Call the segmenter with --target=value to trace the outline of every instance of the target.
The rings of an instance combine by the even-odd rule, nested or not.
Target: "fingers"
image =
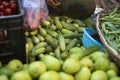
[[[57,0],[47,0],[47,4],[54,8],[58,7],[60,4],[61,3]]]

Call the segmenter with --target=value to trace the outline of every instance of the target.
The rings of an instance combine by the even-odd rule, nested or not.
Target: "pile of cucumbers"
[[[28,62],[31,62],[36,60],[36,57],[39,57],[40,54],[49,54],[54,55],[58,58],[60,59],[61,53],[66,53],[64,54],[68,55],[69,51],[72,47],[78,47],[82,46],[81,39],[83,34],[83,30],[86,26],[83,21],[82,21],[78,19],[74,19],[64,16],[56,16],[54,17],[48,16],[48,18],[39,25],[37,30],[33,31],[25,31],[26,39],[26,54]]]

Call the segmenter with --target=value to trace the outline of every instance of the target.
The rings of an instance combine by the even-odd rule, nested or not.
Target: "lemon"
[[[59,74],[55,71],[47,71],[43,73],[42,73],[39,78],[39,80],[61,80]]]
[[[14,73],[11,78],[10,80],[32,80],[32,79],[28,73],[24,71],[21,71]]]
[[[117,74],[114,70],[109,70],[106,72],[108,77],[110,78],[118,75]]]
[[[75,54],[70,54],[70,58],[80,59],[80,56],[84,54],[77,53],[73,53]]]
[[[119,73],[119,69],[117,65],[113,62],[110,62],[110,67],[109,68],[110,70],[114,70],[117,74]]]
[[[35,62],[30,63],[28,70],[29,73],[32,78],[38,78],[40,75],[41,74],[45,72],[46,72],[46,66],[43,62],[39,61],[35,61]]]
[[[60,71],[59,70],[61,69],[61,61],[60,61],[56,58],[54,56],[48,55],[44,55],[41,59],[41,60],[46,66],[48,70]]]
[[[93,72],[91,76],[91,79],[89,80],[108,80],[107,74],[103,71],[102,70],[98,70],[94,72]]]
[[[11,77],[14,73],[14,71],[6,67],[2,67],[0,70],[0,74],[7,75],[5,76]]]
[[[21,61],[17,59],[12,59],[14,60],[9,61],[7,65],[8,68],[14,71],[18,71],[22,70],[23,66],[22,62]]]
[[[75,80],[89,80],[91,76],[91,72],[89,68],[87,67],[82,67],[75,75]]]
[[[87,58],[84,58],[79,61],[81,62],[83,67],[88,67],[92,72],[92,70],[94,66],[94,65],[91,59]]]
[[[66,62],[64,62],[62,67],[63,71],[69,74],[73,74],[77,72],[78,72],[81,67],[81,63],[80,63],[79,59],[71,58],[69,58],[64,61]]]
[[[120,77],[116,76],[114,77],[112,77],[108,80],[120,80]]]
[[[0,80],[9,80],[7,76],[5,75],[0,75]]]
[[[60,75],[61,80],[74,80],[74,77],[70,74],[63,72],[59,72],[59,77]]]
[[[105,53],[103,52],[98,51],[94,52],[94,53],[90,55],[92,60],[95,61],[101,57],[107,57]]]
[[[97,59],[94,64],[95,71],[96,70],[100,70],[107,71],[108,70],[110,65],[110,61],[106,58],[100,57],[102,58]]]

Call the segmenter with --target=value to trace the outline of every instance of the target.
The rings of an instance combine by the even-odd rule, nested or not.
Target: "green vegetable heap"
[[[102,14],[100,21],[101,19],[101,31],[103,34],[105,38],[109,45],[119,53],[120,53],[120,35],[119,37],[120,33],[120,9],[119,11],[116,7],[115,9],[111,11],[108,13]]]

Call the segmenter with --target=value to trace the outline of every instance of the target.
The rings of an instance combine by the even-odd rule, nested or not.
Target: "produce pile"
[[[36,61],[32,62],[29,64],[23,64],[20,60],[14,59],[10,61],[4,66],[0,65],[0,80],[120,80],[119,71],[119,69],[115,63],[108,58],[107,54],[103,52],[97,51],[98,50],[97,46],[93,46],[87,49],[82,46],[83,47],[75,47],[71,48],[69,54],[70,52],[70,57],[63,59],[61,59],[61,60],[52,55],[48,54],[41,54],[40,59]],[[85,54],[89,54],[90,55],[82,56]]]
[[[79,20],[80,19],[75,19],[69,18],[65,16],[57,16],[53,17],[49,16],[47,19],[47,20],[44,21],[40,24],[38,29],[34,31],[29,32],[27,31],[25,32],[26,38],[26,49],[28,57],[27,55],[28,59],[29,57],[28,61],[31,62],[33,62],[29,60],[33,60],[33,61],[37,58],[35,57],[39,57],[39,54],[43,53],[47,54],[51,54],[55,55],[58,59],[61,59],[60,55],[64,55],[68,56],[69,55],[68,53],[69,49],[71,49],[73,47],[80,47],[82,45],[81,40],[83,32],[84,26],[85,28],[87,24],[83,23],[83,21]],[[90,21],[88,22],[92,21],[89,19],[88,20],[84,20],[84,22]],[[30,59],[31,58],[33,59]]]
[[[84,28],[88,27],[94,29],[93,24],[92,18],[88,18],[83,20],[70,18],[63,15],[64,16],[48,16],[46,20],[42,21],[38,26],[33,18],[31,18],[35,16],[35,14],[32,15],[34,15],[25,20],[31,23],[34,28],[32,28],[32,31],[27,30],[25,31],[25,35],[26,45],[25,43],[26,51],[26,63],[21,63],[23,62],[18,59],[14,59],[10,60],[7,64],[2,64],[4,63],[0,62],[0,80],[120,80],[120,76],[119,67],[109,58],[108,54],[102,51],[101,52],[98,46],[94,45],[87,48],[82,44],[82,39]],[[103,33],[106,39],[111,46],[119,52],[120,51],[119,49],[120,45],[116,45],[120,43],[119,31],[120,20],[119,17],[120,17],[119,12],[116,8],[113,11],[108,14],[103,14],[101,18],[101,30]],[[17,14],[18,10],[17,11],[18,7],[17,4],[15,0],[6,1],[0,0],[0,16],[5,16]],[[86,14],[93,12],[95,8],[95,4],[91,6],[93,7],[92,8],[88,7],[88,9],[90,8],[91,10],[86,10],[88,11]],[[41,20],[44,15],[44,13],[43,12],[41,16],[39,19]],[[25,13],[30,11],[28,9],[24,14],[27,15],[27,13]],[[66,14],[70,14],[67,10]],[[89,1],[92,3],[93,1],[94,0]],[[82,16],[80,16],[84,18],[86,17]],[[82,1],[82,3],[86,3],[84,2]],[[63,5],[66,6],[68,5]],[[111,42],[114,41],[116,42]]]
[[[26,53],[27,63],[23,64],[20,60],[16,59],[14,59],[10,61],[5,65],[0,64],[0,80],[120,80],[119,71],[119,69],[117,65],[108,57],[107,53],[99,51],[99,47],[94,45],[88,48],[86,48],[82,45],[81,40],[83,32],[84,26],[85,28],[88,24],[90,28],[90,19],[82,21],[77,19],[72,19],[65,16],[60,16],[50,17],[50,15],[47,19],[40,24],[38,29],[30,32],[28,31],[25,32],[26,38]],[[89,24],[85,23],[89,22]]]
[[[119,10],[116,8],[112,10],[107,13],[101,14],[101,19],[100,17],[101,25],[100,23],[101,29],[101,31],[104,37],[110,46],[114,49],[119,53],[120,53],[120,35],[119,37],[120,33],[120,10]]]
[[[18,2],[14,0],[7,0],[9,1],[0,0],[0,16],[5,16],[14,15],[18,13]]]

